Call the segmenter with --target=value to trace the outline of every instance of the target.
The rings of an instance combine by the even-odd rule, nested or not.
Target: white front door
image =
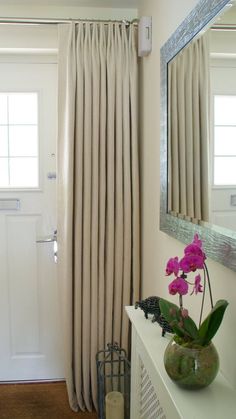
[[[56,379],[64,377],[63,370],[62,334],[61,328],[59,298],[57,278],[57,266],[54,262],[53,243],[37,243],[37,239],[52,234],[56,227],[56,181],[54,176],[56,168],[57,76],[57,65],[45,63],[0,63],[0,377],[0,381],[19,380]]]

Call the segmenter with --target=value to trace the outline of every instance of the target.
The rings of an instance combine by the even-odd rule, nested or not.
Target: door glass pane
[[[231,96],[227,95],[227,96],[216,95],[214,98],[214,107],[215,121],[215,125],[236,125],[236,111],[235,113],[236,105],[236,96]]]
[[[217,185],[236,185],[236,157],[215,157],[214,162],[214,184]]]
[[[29,125],[24,126],[9,126],[9,140],[10,152],[10,156],[37,156],[38,152],[37,130],[37,126],[33,126]]]
[[[0,156],[4,156],[7,157],[8,155],[8,130],[6,126],[0,126]]]
[[[8,170],[8,158],[4,158],[0,157],[0,186],[1,188],[10,186],[9,185]]]
[[[214,154],[217,155],[236,155],[236,127],[229,127],[225,126],[227,127],[215,127],[215,147]]]
[[[5,93],[0,93],[0,124],[6,124],[8,123],[7,108],[7,94]]]
[[[38,187],[38,161],[37,157],[14,157],[9,159],[10,163],[10,182],[12,187]]]
[[[37,124],[38,116],[37,93],[13,93],[9,95],[9,124]]]
[[[0,186],[12,188],[17,187],[23,188],[39,186],[38,171],[38,94],[35,92],[22,92],[8,93],[2,92],[0,95],[0,156],[1,160],[0,181]]]

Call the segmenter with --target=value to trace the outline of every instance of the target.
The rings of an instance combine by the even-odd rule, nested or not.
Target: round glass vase
[[[208,386],[215,378],[219,369],[219,357],[216,348],[211,341],[207,346],[201,346],[197,345],[191,347],[178,344],[174,336],[166,348],[164,355],[164,363],[166,371],[170,378],[177,384],[182,387],[189,389],[199,389]]]

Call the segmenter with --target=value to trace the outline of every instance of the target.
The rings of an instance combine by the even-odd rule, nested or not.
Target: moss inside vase
[[[181,386],[190,389],[196,389],[206,387],[213,381],[217,374],[219,369],[219,359],[218,354],[212,342],[206,346],[195,346],[189,347],[189,345],[181,345],[177,343],[175,337],[174,337],[167,346],[164,357],[165,368],[170,378]]]

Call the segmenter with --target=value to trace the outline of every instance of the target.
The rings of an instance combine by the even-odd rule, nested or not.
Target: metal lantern
[[[111,344],[109,343],[106,350],[99,351],[96,355],[97,372],[98,394],[98,419],[110,419],[112,416],[112,409],[115,409],[115,417],[123,419],[130,419],[130,363],[127,358],[125,350],[120,348],[117,343]]]

